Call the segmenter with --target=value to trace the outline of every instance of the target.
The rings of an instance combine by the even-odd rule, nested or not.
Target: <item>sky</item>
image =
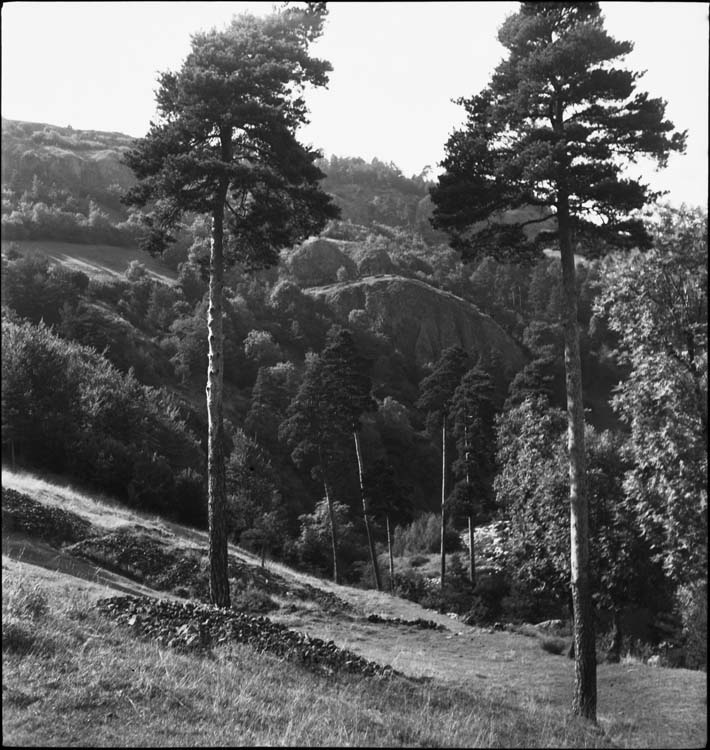
[[[332,2],[323,36],[312,46],[312,54],[329,60],[333,66],[328,88],[309,92],[310,123],[301,130],[301,140],[319,148],[328,156],[357,156],[395,163],[409,177],[429,167],[437,174],[448,135],[463,123],[463,110],[451,100],[480,92],[505,52],[496,37],[501,22],[518,8],[517,2],[439,2]],[[117,131],[133,136],[144,136],[155,113],[156,73],[179,68],[189,51],[191,33],[215,27],[223,28],[235,14],[245,11],[266,15],[274,5],[270,2],[33,2],[22,0],[2,4],[2,117],[84,129]],[[650,163],[633,166],[629,176],[640,176],[656,190],[668,190],[670,203],[708,206],[708,4],[697,2],[600,2],[607,29],[614,38],[633,41],[636,48],[624,60],[625,67],[647,71],[637,87],[667,101],[666,116],[689,135],[686,155],[672,154],[667,168],[659,172]]]

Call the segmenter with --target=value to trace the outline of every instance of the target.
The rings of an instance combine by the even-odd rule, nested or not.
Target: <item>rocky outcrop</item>
[[[420,365],[435,361],[445,348],[458,344],[468,351],[493,351],[498,355],[504,368],[511,374],[518,371],[525,363],[525,354],[508,334],[491,318],[469,302],[453,294],[433,287],[419,280],[391,275],[383,275],[365,278],[357,281],[308,288],[304,290],[315,298],[325,301],[346,325],[352,311],[359,311],[354,315],[370,329],[385,335],[405,358],[414,360]]]
[[[129,167],[122,163],[121,158],[133,141],[130,137],[117,133],[75,130],[56,126],[2,119],[2,180],[4,184],[12,183],[28,187],[35,175],[47,186],[53,185],[73,192],[103,193],[113,185],[123,191],[135,183],[135,177]]]
[[[311,238],[285,255],[285,263],[296,282],[305,286],[319,285],[332,283],[338,280],[338,271],[342,268],[347,279],[356,276],[356,265],[350,257],[344,253],[336,242],[327,239]]]

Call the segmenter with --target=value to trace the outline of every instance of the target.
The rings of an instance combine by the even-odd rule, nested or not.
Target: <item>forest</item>
[[[550,235],[550,214],[528,194],[502,216],[535,227],[524,239],[539,249],[522,260],[493,248],[484,214],[466,216],[466,232],[446,202],[450,183],[405,175],[391,162],[321,155],[311,160],[321,189],[338,210],[325,211],[321,229],[280,245],[271,263],[228,252],[223,284],[225,529],[230,541],[270,559],[340,582],[381,589],[476,623],[524,622],[573,617],[570,589],[568,400],[565,381],[565,293],[559,250]],[[160,202],[153,203],[153,224],[143,222],[136,146],[126,136],[3,119],[2,282],[2,461],[63,476],[135,507],[207,529],[209,430],[205,406],[213,222],[194,199],[159,239]],[[591,583],[598,641],[612,661],[624,652],[661,653],[670,665],[706,669],[707,554],[707,211],[658,201],[635,218],[649,241],[603,251],[579,229],[574,266],[584,416]],[[51,255],[55,243],[102,246],[115,258],[138,246],[155,251],[161,238],[160,261],[175,281],[160,280],[136,259],[127,262],[123,275],[96,275]],[[480,565],[472,539],[491,533],[496,552]],[[418,570],[435,554],[438,576]],[[454,181],[456,145],[450,143],[448,173]],[[466,106],[471,114],[490,104],[472,99]]]

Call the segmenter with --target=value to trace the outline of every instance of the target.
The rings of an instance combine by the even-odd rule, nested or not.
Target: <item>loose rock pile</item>
[[[2,487],[2,523],[4,531],[18,531],[56,545],[71,544],[92,536],[94,532],[91,523],[74,513],[55,506],[43,504],[23,493]]]
[[[327,674],[342,671],[369,676],[389,676],[401,674],[389,666],[369,661],[351,651],[337,647],[333,641],[324,641],[290,629],[265,617],[254,617],[242,613],[193,603],[152,599],[147,597],[119,596],[99,600],[97,604],[100,611],[120,624],[131,627],[138,636],[156,641],[162,645],[183,650],[206,651],[213,646],[233,642],[248,644],[260,652],[270,652]]]
[[[428,629],[442,631],[446,630],[446,627],[432,621],[421,618],[417,618],[414,620],[407,620],[400,618],[386,618],[375,614],[371,614],[366,617],[369,622],[410,626],[420,629]]]

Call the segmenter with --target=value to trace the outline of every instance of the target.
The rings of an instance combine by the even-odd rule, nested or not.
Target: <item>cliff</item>
[[[443,349],[457,344],[469,351],[492,351],[498,354],[505,369],[512,374],[525,364],[525,357],[519,346],[495,321],[472,304],[454,294],[436,288],[416,279],[392,275],[367,276],[356,281],[312,287],[303,290],[313,297],[324,301],[345,324],[357,323],[386,336],[392,344],[406,359],[415,361],[420,365],[435,361]]]

